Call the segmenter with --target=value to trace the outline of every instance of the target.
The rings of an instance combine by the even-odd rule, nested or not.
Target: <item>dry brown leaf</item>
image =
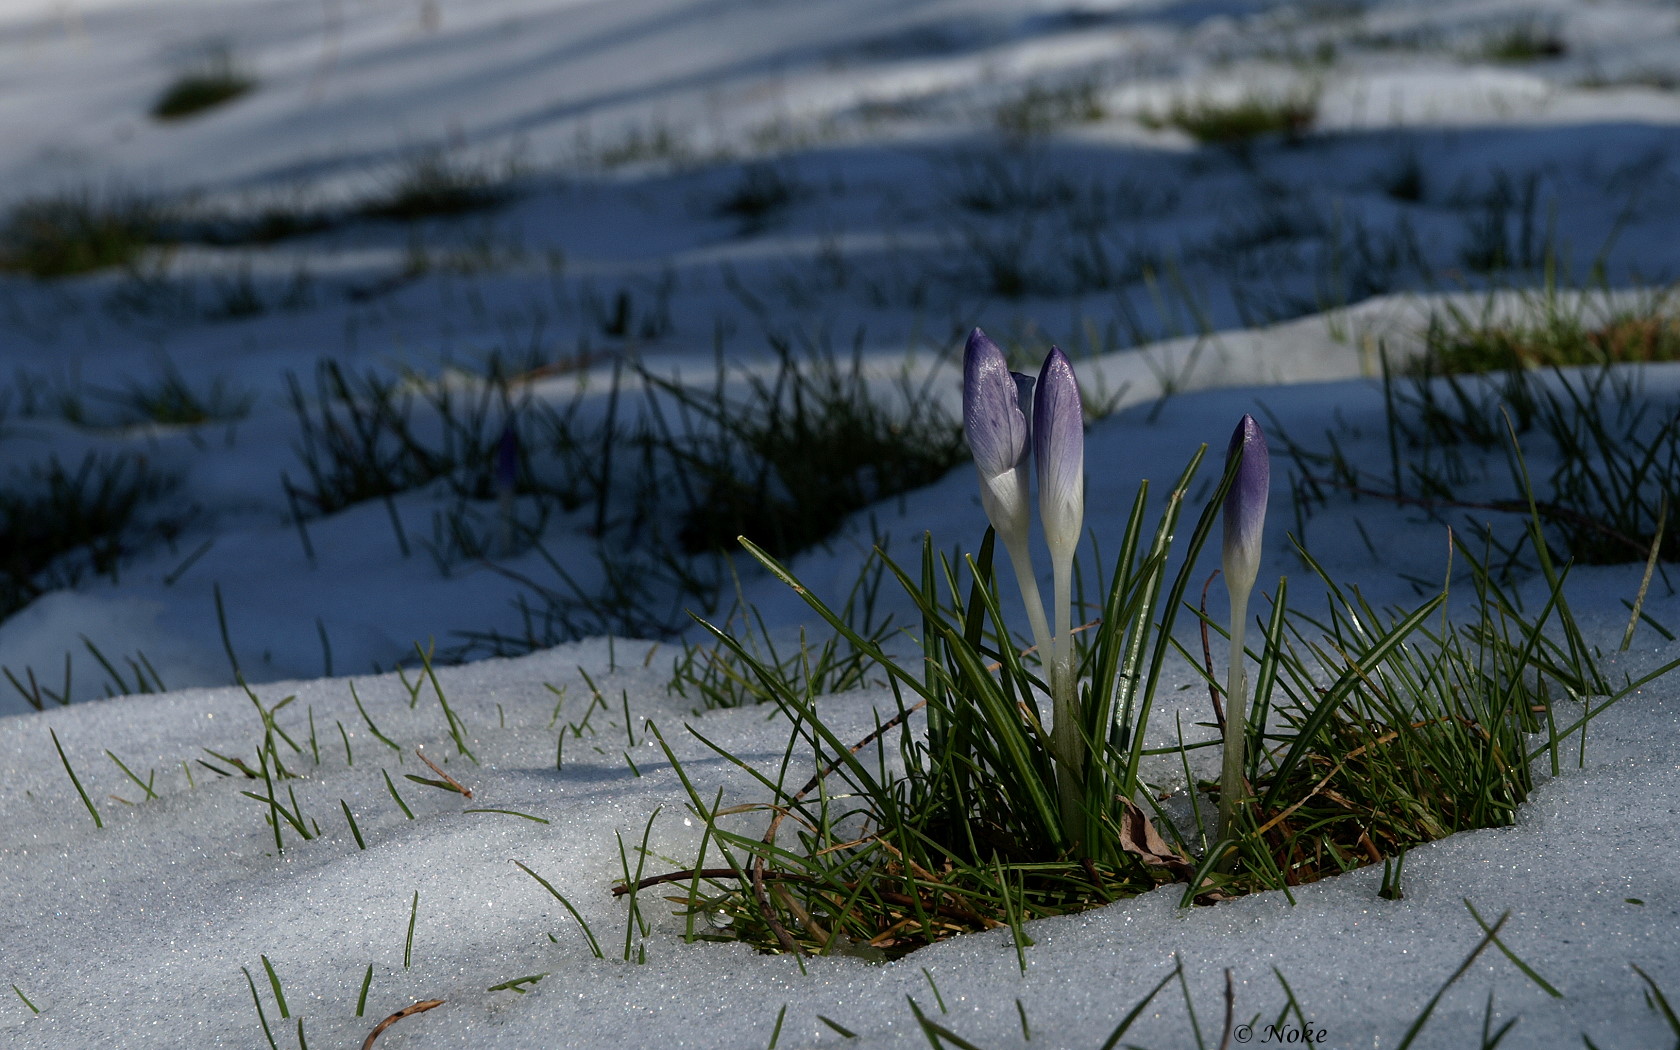
[[[1149,865],[1168,868],[1176,875],[1187,877],[1194,875],[1195,866],[1192,861],[1173,848],[1158,832],[1142,809],[1129,799],[1121,799],[1123,813],[1119,828],[1120,847]]]
[[[396,1022],[407,1017],[428,1011],[444,1004],[444,1000],[424,1000],[415,1003],[392,1014],[383,1020],[370,1032],[363,1045],[362,1050],[370,1050],[379,1035]]]

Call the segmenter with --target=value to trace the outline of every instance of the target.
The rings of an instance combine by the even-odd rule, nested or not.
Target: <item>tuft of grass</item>
[[[782,215],[802,196],[810,192],[791,171],[765,162],[754,162],[743,165],[738,178],[712,207],[713,215],[736,220],[743,235],[761,232]]]
[[[1515,515],[1538,514],[1556,555],[1594,564],[1680,560],[1680,530],[1667,528],[1668,509],[1680,503],[1680,405],[1658,401],[1643,392],[1637,374],[1616,370],[1618,364],[1680,360],[1680,326],[1664,294],[1617,306],[1583,297],[1567,299],[1551,289],[1524,300],[1517,319],[1493,313],[1493,299],[1480,314],[1456,309],[1431,319],[1422,356],[1400,373],[1385,376],[1392,477],[1366,478],[1339,455],[1314,456],[1291,446],[1309,488],[1325,483],[1441,510],[1456,507]],[[1557,467],[1531,489],[1506,431],[1506,418],[1518,432],[1536,435],[1556,452]],[[1470,500],[1459,495],[1466,484],[1483,482],[1503,468],[1511,480],[1505,493]]]
[[[1303,549],[1302,558],[1330,587],[1329,616],[1285,622],[1276,609],[1261,666],[1261,686],[1280,688],[1284,698],[1275,706],[1262,692],[1255,707],[1275,710],[1278,724],[1258,737],[1271,756],[1249,774],[1258,803],[1238,849],[1243,866],[1277,885],[1292,886],[1403,855],[1410,847],[1464,830],[1510,825],[1532,786],[1529,761],[1558,741],[1531,750],[1526,735],[1542,730],[1537,717],[1559,696],[1575,699],[1615,692],[1577,631],[1562,589],[1563,573],[1550,574],[1550,600],[1538,614],[1525,612],[1486,564],[1462,552],[1470,570],[1475,613],[1468,623],[1430,627],[1430,616],[1443,607],[1448,590],[1406,615],[1375,610],[1355,592],[1333,585]],[[1547,630],[1562,632],[1562,642],[1547,637]]]
[[[581,159],[600,168],[608,170],[635,165],[654,164],[677,166],[697,160],[697,150],[683,132],[661,121],[647,126],[635,126],[614,141],[596,146],[586,134],[580,134],[576,149]]]
[[[487,209],[504,203],[513,196],[506,177],[512,173],[498,173],[486,164],[466,161],[450,155],[439,149],[420,151],[404,162],[382,191],[364,202],[359,209],[362,215],[372,218],[406,221],[442,216],[454,216]]]
[[[730,395],[721,363],[713,389],[702,392],[644,373],[644,378],[701,426],[686,434],[663,428],[650,435],[650,446],[671,466],[682,491],[678,538],[688,552],[730,550],[738,536],[750,532],[772,553],[785,556],[828,538],[848,514],[938,479],[964,457],[959,422],[931,395],[930,380],[917,384],[905,376],[883,383],[868,376],[860,348],[847,359],[826,351],[801,360],[788,342],[772,338],[776,369],[768,375],[744,371],[745,397]]]
[[[831,632],[819,647],[809,642],[802,628],[796,647],[778,646],[774,631],[738,589],[735,607],[723,621],[724,629],[751,653],[754,660],[784,681],[802,681],[805,695],[816,696],[843,692],[870,684],[871,661],[868,650],[853,643],[841,632]],[[704,709],[730,708],[774,701],[774,691],[766,687],[752,667],[739,658],[734,647],[714,638],[711,643],[686,643],[674,661],[667,691],[702,704]],[[879,648],[896,630],[889,617],[877,622],[875,608],[886,565],[872,555],[838,612],[871,647]]]
[[[1508,270],[1538,271],[1552,262],[1553,230],[1540,219],[1540,174],[1531,172],[1518,179],[1500,170],[1484,192],[1465,201],[1470,211],[1465,236],[1459,249],[1459,259],[1466,269],[1476,273],[1493,274]]]
[[[1045,211],[1072,206],[1079,202],[1080,190],[1069,178],[1043,170],[1030,153],[1021,156],[986,152],[978,154],[959,154],[936,168],[936,174],[949,182],[946,195],[954,205],[966,211],[986,215],[999,215],[1025,211]]]
[[[90,638],[82,636],[83,645],[106,675],[102,687],[106,698],[120,696],[166,692],[167,688],[156,670],[142,651],[121,657],[133,676],[132,684],[122,671]],[[73,662],[71,653],[66,650],[62,683],[56,690],[38,679],[33,667],[24,667],[21,678],[8,667],[0,666],[0,674],[25,701],[36,710],[43,710],[50,706],[67,706],[71,703]],[[155,797],[148,782],[143,782],[112,753],[106,751],[128,776],[151,797]]]
[[[1587,298],[1571,303],[1550,290],[1530,298],[1522,312],[1523,320],[1510,321],[1457,309],[1432,318],[1425,336],[1425,354],[1414,367],[1418,374],[1498,373],[1516,369],[1553,368],[1680,360],[1680,319],[1670,307],[1666,295],[1653,298],[1613,311],[1597,310]]]
[[[496,455],[503,419],[513,411],[512,396],[505,381],[486,382],[463,390],[446,380],[432,383],[417,376],[393,379],[374,372],[356,375],[325,359],[316,368],[312,397],[296,376],[288,376],[289,400],[300,424],[299,456],[309,481],[304,486],[285,486],[319,513],[329,513],[369,499],[384,498],[445,477],[456,495],[463,498],[488,498],[493,492]]]
[[[1184,904],[1290,887],[1402,855],[1412,846],[1470,828],[1507,826],[1531,787],[1531,762],[1544,757],[1557,766],[1563,739],[1585,722],[1561,729],[1546,716],[1555,697],[1607,696],[1593,714],[1680,663],[1619,687],[1608,680],[1575,623],[1535,512],[1527,538],[1549,588],[1543,607],[1521,606],[1485,560],[1465,554],[1473,600],[1467,620],[1446,620],[1447,587],[1412,609],[1379,610],[1329,577],[1303,548],[1299,554],[1329,594],[1328,612],[1314,616],[1289,608],[1286,581],[1278,581],[1262,631],[1244,774],[1249,792],[1229,840],[1209,841],[1202,819],[1218,786],[1202,783],[1169,812],[1142,777],[1148,755],[1186,763],[1190,744],[1148,751],[1143,744],[1164,661],[1177,648],[1172,626],[1231,479],[1229,471],[1175,552],[1179,523],[1201,456],[1196,454],[1148,528],[1148,483],[1140,489],[1109,577],[1099,581],[1103,612],[1077,652],[1087,757],[1075,776],[1076,806],[1058,805],[1058,776],[1038,700],[1045,688],[1007,626],[992,569],[993,536],[962,562],[937,554],[927,538],[918,569],[883,560],[920,611],[921,658],[898,663],[762,549],[744,540],[746,549],[887,677],[899,711],[862,740],[846,739],[829,725],[798,674],[787,675],[736,635],[712,628],[794,726],[778,775],[753,773],[766,793],[767,828],[742,830],[734,816],[752,810],[709,802],[667,744],[665,750],[706,830],[694,867],[644,880],[627,875],[619,895],[670,882],[691,914],[727,917],[730,933],[768,951],[893,957],[958,933],[1007,926],[1024,952],[1026,920],[1085,909],[1173,882],[1184,886]],[[818,771],[801,785],[787,777],[808,750]],[[1550,727],[1544,742],[1532,747],[1528,735]],[[1216,675],[1206,675],[1219,712]]]
[[[54,457],[11,474],[0,487],[0,616],[9,615],[45,592],[74,584],[88,573],[114,576],[126,555],[151,534],[171,529],[167,521],[148,517],[147,510],[174,485],[173,479],[152,467],[144,457],[133,455],[103,456],[90,452],[74,469]]]
[[[993,113],[993,120],[999,129],[1009,135],[1022,138],[1045,135],[1067,125],[1100,121],[1105,117],[1101,82],[1093,76],[1062,83],[1033,83],[1019,95],[997,106]]]
[[[120,426],[148,422],[169,426],[190,426],[241,419],[248,414],[255,400],[254,394],[236,390],[223,376],[218,376],[207,386],[194,384],[171,362],[165,361],[161,375],[149,381],[128,380],[120,391],[89,387],[90,395],[114,405],[116,413],[113,423]]]
[[[38,278],[62,278],[101,269],[132,265],[160,236],[166,214],[160,203],[135,193],[80,191],[23,200],[13,205],[0,227],[0,271],[14,271]]]
[[[318,233],[336,228],[346,220],[343,215],[314,207],[301,201],[269,204],[258,209],[252,214],[221,213],[180,220],[175,224],[182,240],[222,247],[269,245],[288,239]]]
[[[1393,200],[1408,203],[1419,203],[1425,199],[1427,188],[1425,172],[1421,160],[1416,153],[1408,153],[1397,158],[1394,167],[1383,176],[1381,181],[1383,192]]]
[[[225,48],[216,48],[204,59],[199,67],[182,74],[164,90],[152,107],[152,116],[159,121],[175,121],[195,116],[241,97],[255,88],[258,81],[235,63],[229,50]]]
[[[1479,49],[1480,56],[1491,61],[1513,63],[1559,58],[1568,53],[1568,45],[1555,24],[1541,19],[1530,18],[1516,23],[1503,30],[1491,34],[1484,38]]]
[[[1201,143],[1213,145],[1242,145],[1264,136],[1274,135],[1293,141],[1305,135],[1317,120],[1319,91],[1315,88],[1280,94],[1249,93],[1234,101],[1224,102],[1205,97],[1175,100],[1165,113],[1145,112],[1139,116],[1140,123],[1152,130],[1175,126]]]
[[[1636,378],[1605,365],[1573,375],[1561,373],[1543,382],[1519,367],[1485,378],[1421,374],[1408,380],[1390,379],[1391,459],[1397,463],[1402,443],[1408,446],[1409,476],[1378,482],[1328,463],[1344,486],[1418,504],[1539,516],[1558,555],[1593,564],[1680,560],[1680,536],[1666,526],[1669,508],[1680,504],[1680,404],[1658,402],[1640,392]],[[1548,442],[1558,453],[1558,466],[1531,492],[1520,455],[1513,456],[1500,429],[1504,419]],[[1457,495],[1464,484],[1481,480],[1502,466],[1510,473],[1510,485],[1505,495],[1465,502]],[[1465,449],[1480,451],[1480,458],[1467,457]]]

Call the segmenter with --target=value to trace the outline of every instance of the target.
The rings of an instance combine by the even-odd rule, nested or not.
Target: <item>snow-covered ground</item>
[[[267,1046],[245,969],[279,1046],[357,1046],[379,1019],[418,999],[446,1002],[379,1035],[378,1046],[768,1046],[785,1046],[925,1046],[905,997],[978,1046],[1050,1046],[1093,1047],[1179,961],[1188,983],[1162,992],[1127,1039],[1175,1047],[1218,1042],[1228,968],[1239,1020],[1277,1018],[1289,986],[1326,1046],[1393,1046],[1481,937],[1466,899],[1562,999],[1490,948],[1446,994],[1416,1045],[1461,1046],[1518,1017],[1503,1046],[1658,1047],[1676,1038],[1632,965],[1680,996],[1680,729],[1675,685],[1663,679],[1594,722],[1583,767],[1544,780],[1515,827],[1458,836],[1411,852],[1403,901],[1377,898],[1378,871],[1183,912],[1170,891],[1032,927],[1024,975],[1006,931],[948,942],[887,965],[758,956],[742,945],[682,944],[682,922],[663,915],[625,952],[619,845],[649,831],[652,869],[691,862],[701,832],[646,724],[656,723],[704,794],[757,802],[755,783],[688,736],[685,721],[751,762],[779,760],[789,728],[760,709],[700,713],[666,687],[683,638],[578,638],[547,622],[542,652],[437,669],[478,765],[463,758],[431,684],[415,685],[414,644],[479,656],[560,592],[591,609],[620,550],[645,541],[612,500],[546,515],[532,494],[514,504],[541,542],[479,559],[449,548],[451,519],[495,528],[495,497],[436,481],[319,516],[286,495],[305,478],[301,415],[315,410],[321,361],[403,384],[421,433],[440,429],[427,398],[469,402],[495,357],[516,368],[515,395],[596,421],[649,403],[608,393],[622,361],[709,388],[719,359],[760,369],[774,340],[858,351],[881,388],[908,373],[956,409],[960,338],[976,323],[1027,359],[1059,341],[1109,414],[1090,429],[1088,527],[1110,548],[1140,476],[1165,486],[1201,442],[1220,447],[1240,414],[1388,474],[1380,357],[1414,353],[1431,316],[1537,308],[1535,296],[1488,289],[1592,284],[1634,302],[1680,268],[1680,10],[1654,2],[849,0],[330,0],[0,0],[0,207],[59,194],[168,203],[178,229],[219,232],[153,250],[131,267],[49,282],[0,272],[0,469],[19,492],[32,469],[124,457],[165,479],[105,572],[71,559],[0,625],[0,665],[16,678],[93,699],[137,677],[173,690],[32,712],[17,689],[0,689],[0,977],[0,1043],[8,1047]],[[1263,580],[1301,571],[1286,534],[1377,603],[1408,601],[1447,570],[1446,528],[1471,518],[1340,495],[1297,516],[1280,454]],[[876,539],[972,547],[985,525],[966,465],[856,517],[793,565],[819,592],[843,594]],[[229,661],[293,739],[296,803],[315,835],[277,850],[268,812],[220,755],[253,758],[264,724]],[[431,162],[507,193],[494,208],[409,222],[352,216]],[[1313,100],[1306,130],[1233,146],[1198,145],[1169,115],[1242,98]],[[258,81],[254,92],[193,119],[160,124],[147,111],[169,81],[221,51]],[[1615,649],[1642,566],[1577,568],[1569,592],[1588,635]],[[141,420],[128,394],[173,376],[241,411],[195,426]],[[775,627],[795,630],[805,606],[775,581],[746,572],[742,591]],[[1178,668],[1155,726],[1206,719],[1190,668]],[[233,235],[254,216],[282,209],[324,228],[268,243]],[[866,690],[824,700],[825,714],[861,735],[888,697]],[[1680,654],[1652,628],[1609,662],[1635,676]],[[419,746],[475,791],[472,801],[410,782]],[[1680,372],[1654,365],[1635,380],[1654,414],[1673,414]],[[598,961],[570,916],[514,860],[563,891],[603,943]],[[1672,626],[1680,603],[1659,577],[1645,611]],[[620,455],[599,468],[625,491],[638,464]],[[585,674],[611,703],[573,734],[591,699]],[[96,829],[65,765],[70,764],[104,820]],[[263,962],[285,989],[284,1020]],[[1515,40],[1538,53],[1497,58]]]

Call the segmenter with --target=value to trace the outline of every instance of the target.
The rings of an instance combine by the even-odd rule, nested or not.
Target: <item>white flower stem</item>
[[[1050,660],[1050,685],[1053,707],[1052,748],[1057,765],[1057,782],[1065,832],[1075,846],[1082,837],[1083,811],[1081,786],[1086,746],[1081,733],[1076,675],[1073,663],[1073,646],[1071,616],[1071,591],[1072,561],[1071,552],[1065,557],[1053,556],[1055,629]]]
[[[1048,667],[1052,657],[1051,647],[1052,642],[1036,578],[1033,569],[1027,536],[1005,536],[1000,532],[1013,569],[1033,634],[1033,641],[1041,662]]]
[[[1244,648],[1249,592],[1248,587],[1232,587],[1229,666],[1225,703],[1225,722],[1220,799],[1216,829],[1216,841],[1235,835],[1235,819],[1239,800],[1245,796],[1247,789],[1244,776],[1246,733],[1246,717],[1248,705]],[[1236,855],[1234,850],[1219,861],[1218,870],[1228,872],[1235,866]]]

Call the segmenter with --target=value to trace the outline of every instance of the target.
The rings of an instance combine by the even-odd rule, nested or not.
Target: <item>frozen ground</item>
[[[1583,767],[1545,782],[1514,828],[1463,835],[1412,852],[1402,902],[1376,898],[1377,871],[1186,912],[1168,892],[1034,927],[1024,975],[1007,934],[963,938],[891,964],[758,957],[742,946],[683,945],[681,922],[664,916],[626,952],[617,834],[634,846],[653,812],[650,868],[687,864],[699,838],[646,721],[662,730],[703,792],[754,802],[754,784],[686,736],[685,721],[752,761],[775,762],[788,728],[757,710],[704,713],[667,690],[688,596],[650,586],[645,609],[614,605],[614,559],[650,539],[628,498],[635,457],[600,464],[605,496],[562,511],[525,492],[514,503],[525,541],[507,555],[464,552],[450,524],[492,533],[500,514],[486,479],[441,478],[326,513],[286,496],[307,477],[304,418],[320,420],[319,362],[402,384],[419,434],[441,442],[440,390],[467,404],[498,368],[521,405],[573,405],[585,421],[648,411],[633,379],[611,396],[616,361],[709,388],[718,358],[762,370],[773,342],[859,351],[880,388],[911,374],[955,407],[960,336],[976,323],[1027,357],[1058,340],[1110,414],[1089,431],[1090,528],[1110,545],[1139,476],[1165,484],[1200,442],[1221,443],[1245,410],[1307,446],[1387,466],[1378,353],[1410,354],[1432,314],[1534,309],[1535,298],[1488,290],[1588,283],[1634,300],[1676,278],[1680,193],[1680,11],[1660,2],[935,2],[627,0],[611,3],[0,1],[0,183],[9,205],[55,194],[166,202],[178,238],[126,268],[48,282],[0,272],[0,466],[17,492],[48,463],[123,462],[161,478],[108,562],[73,554],[34,578],[0,627],[0,666],[28,678],[89,700],[143,681],[172,691],[34,712],[9,685],[0,706],[0,986],[0,1042],[9,1047],[266,1046],[243,966],[281,1046],[357,1046],[378,1019],[419,998],[447,1004],[392,1026],[378,1046],[767,1046],[785,1003],[779,1046],[924,1046],[905,996],[981,1047],[1040,1046],[1094,1047],[1179,959],[1188,985],[1164,990],[1129,1039],[1171,1047],[1217,1040],[1229,967],[1239,1019],[1277,1017],[1287,983],[1329,1046],[1393,1046],[1481,936],[1465,899],[1564,997],[1556,1000],[1491,948],[1447,993],[1416,1045],[1472,1045],[1486,1016],[1520,1019],[1502,1046],[1652,1047],[1674,1038],[1632,965],[1680,995],[1680,879],[1673,870],[1680,768],[1675,686],[1663,680],[1594,723]],[[1264,579],[1301,571],[1285,533],[1378,602],[1405,602],[1446,572],[1445,528],[1470,518],[1339,497],[1298,520],[1280,469]],[[968,468],[856,516],[795,566],[820,591],[843,591],[875,540],[973,546],[984,526]],[[295,741],[296,803],[318,836],[275,835],[224,756],[253,756],[263,723],[232,677],[231,656]],[[1242,99],[1313,101],[1305,127],[1236,145],[1199,145],[1169,114]],[[168,81],[221,47],[258,81],[253,93],[192,120],[159,124],[146,111]],[[430,164],[498,197],[493,207],[397,222],[363,213]],[[1640,567],[1578,568],[1570,592],[1592,638],[1618,643]],[[437,672],[479,765],[462,757],[430,683],[410,694],[416,641],[463,658],[519,648],[521,639],[559,646]],[[175,375],[224,412],[193,426],[147,418],[140,396]],[[742,588],[773,625],[792,629],[804,608],[774,582],[747,573]],[[419,745],[475,790],[471,801],[408,781]],[[1614,666],[1634,674],[1678,655],[1652,628]],[[1657,365],[1629,389],[1670,415],[1680,375]],[[836,721],[863,731],[881,697],[866,690],[826,701]],[[602,942],[598,961],[574,921],[513,859],[565,892]],[[264,212],[306,221],[315,231],[268,242],[250,233]],[[52,729],[102,816],[96,829],[48,735]],[[1659,579],[1646,612],[1673,625],[1680,604]],[[591,705],[585,671],[610,702],[581,733],[566,730]],[[473,435],[491,442],[511,410],[494,401]],[[291,1017],[282,1021],[263,958],[281,979]],[[1205,719],[1191,689],[1163,701]],[[151,782],[150,799],[105,752]],[[492,987],[542,973],[524,994]]]

